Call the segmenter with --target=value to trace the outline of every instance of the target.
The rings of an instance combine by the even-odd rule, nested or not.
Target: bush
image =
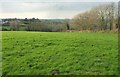
[[[10,31],[11,30],[9,26],[2,26],[2,31]]]

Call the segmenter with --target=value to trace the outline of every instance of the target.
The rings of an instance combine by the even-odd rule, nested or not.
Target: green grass
[[[13,32],[7,31],[9,32],[2,32],[2,38],[3,64],[2,62],[3,66],[2,70],[4,76],[5,75],[51,75],[51,71],[55,69],[59,70],[61,75],[69,75],[73,74],[78,75],[114,75],[118,73],[118,69],[117,71],[118,65],[118,38],[117,34],[109,33],[93,33],[81,32],[83,33],[77,32],[60,32]]]
[[[2,33],[0,30],[0,76],[2,76]],[[1,27],[0,29],[1,30]]]

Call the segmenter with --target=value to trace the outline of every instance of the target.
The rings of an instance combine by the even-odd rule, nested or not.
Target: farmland
[[[51,71],[55,69],[59,70],[61,75],[69,75],[73,74],[78,75],[113,75],[117,74],[118,70],[117,71],[118,65],[118,38],[117,34],[109,33],[103,33],[97,32],[99,33],[95,33],[89,32],[91,33],[85,32],[39,32],[13,31],[5,31],[3,32],[2,33],[2,44],[3,66],[2,71],[3,75],[51,75]]]

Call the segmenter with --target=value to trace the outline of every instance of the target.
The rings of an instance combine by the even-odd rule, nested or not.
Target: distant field
[[[117,34],[109,33],[90,33],[82,32],[84,33],[76,32],[28,32],[13,32],[7,31],[9,32],[2,32],[2,41],[3,61],[3,75],[41,75],[39,74],[46,75],[51,75],[51,71],[55,69],[59,70],[61,75],[69,75],[73,74],[78,75],[113,75],[117,74],[118,70],[117,71],[118,65],[118,38]]]

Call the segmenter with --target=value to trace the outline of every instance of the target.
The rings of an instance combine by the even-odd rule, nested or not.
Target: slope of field
[[[38,74],[45,75],[51,75],[51,71],[55,69],[59,70],[61,75],[69,75],[73,74],[78,75],[112,75],[117,74],[118,70],[117,71],[118,63],[118,39],[117,34],[107,33],[88,33],[82,32],[84,33],[76,32],[60,32],[33,32],[13,32],[7,31],[9,32],[2,32],[2,41],[3,61],[3,75],[40,75]]]

